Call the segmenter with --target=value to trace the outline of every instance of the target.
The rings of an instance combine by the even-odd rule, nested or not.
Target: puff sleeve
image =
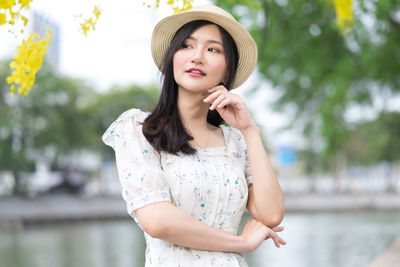
[[[152,203],[162,201],[171,201],[169,190],[163,178],[163,172],[160,165],[160,155],[151,145],[144,136],[142,132],[142,126],[137,122],[141,122],[146,118],[148,114],[138,109],[130,109],[119,116],[119,118],[111,124],[102,137],[103,142],[113,148],[115,152],[118,175],[122,188],[122,196],[126,203],[128,213],[138,223],[135,210]]]

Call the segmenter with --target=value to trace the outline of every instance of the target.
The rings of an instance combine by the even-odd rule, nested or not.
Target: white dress
[[[122,186],[122,195],[127,204],[127,211],[140,226],[135,215],[135,210],[152,203],[162,201],[169,201],[195,218],[204,223],[232,234],[238,235],[238,228],[247,202],[248,188],[251,182],[250,170],[245,140],[239,130],[229,126],[219,125],[223,132],[226,146],[206,148],[195,147],[197,154],[193,155],[186,155],[182,153],[175,155],[164,152],[158,153],[148,142],[142,133],[142,126],[136,122],[141,122],[150,114],[137,109],[130,109],[121,114],[118,119],[111,124],[102,137],[103,142],[113,148],[115,152],[119,179]],[[236,253],[205,251],[182,247],[153,237],[144,232],[147,247],[145,255],[146,259],[145,266],[180,267],[192,267],[219,266],[223,267],[248,266],[244,257]]]

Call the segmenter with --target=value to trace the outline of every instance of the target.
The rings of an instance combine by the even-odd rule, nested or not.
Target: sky
[[[109,89],[112,85],[125,85],[134,83],[141,85],[152,83],[159,84],[159,73],[153,61],[150,48],[152,31],[156,23],[164,17],[173,13],[173,9],[162,1],[159,8],[146,8],[141,0],[90,1],[86,0],[71,0],[67,1],[53,0],[34,0],[31,5],[32,11],[36,12],[60,26],[60,59],[59,70],[62,74],[87,80],[96,90],[103,92]],[[260,82],[255,72],[247,82],[233,92],[240,95],[246,102],[258,125],[262,127],[264,138],[268,147],[275,149],[282,145],[299,147],[303,141],[299,134],[294,130],[277,133],[278,129],[286,124],[290,118],[290,114],[279,114],[272,111],[270,107],[277,96],[277,92],[272,89],[267,82]],[[6,28],[0,26],[0,59],[11,58],[16,52],[16,47],[27,34],[16,37],[8,33]],[[80,30],[80,20],[74,16],[81,14],[86,18],[90,17],[94,6],[98,4],[103,11],[96,26],[96,31],[90,31],[86,38]],[[255,95],[250,96],[246,93],[255,86],[261,87]],[[203,0],[195,0],[195,5],[206,4],[211,2]]]

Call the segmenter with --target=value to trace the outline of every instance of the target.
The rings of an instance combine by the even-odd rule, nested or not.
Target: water
[[[400,212],[359,212],[355,213],[319,213],[315,214],[293,213],[287,214],[282,224],[287,228],[281,235],[289,244],[280,248],[275,248],[271,240],[265,241],[256,252],[245,255],[248,260],[250,266],[261,267],[315,267],[337,267],[364,266],[393,242],[396,236],[400,236]],[[102,222],[56,225],[46,225],[26,227],[22,230],[0,230],[0,266],[9,267],[113,267],[128,267],[143,266],[145,246],[142,232],[133,221]]]
[[[322,266],[327,267],[351,267],[366,266],[372,259],[378,255],[394,241],[397,236],[400,236],[400,212],[395,213],[393,212],[357,212],[359,213],[289,214],[285,217],[283,224],[286,228],[282,236],[289,244],[278,249],[274,248],[272,241],[268,240],[255,252],[252,259],[255,266],[261,266],[318,267]]]

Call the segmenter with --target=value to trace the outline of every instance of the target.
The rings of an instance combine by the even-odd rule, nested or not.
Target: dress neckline
[[[212,147],[204,148],[197,146],[191,146],[198,152],[218,152],[223,151],[221,152],[227,151],[228,145],[228,133],[227,128],[224,124],[220,124],[217,128],[221,128],[225,144],[224,146],[216,146]],[[147,117],[151,112],[145,111],[140,110],[142,109],[132,108],[130,111],[135,114],[138,110],[139,112],[146,113]]]
[[[228,144],[228,140],[226,132],[225,133],[226,126],[222,124],[221,124],[217,127],[221,129],[223,136],[225,145],[223,146],[217,146],[204,148],[197,146],[192,146],[198,151],[206,151],[221,150],[225,150],[227,148]]]

